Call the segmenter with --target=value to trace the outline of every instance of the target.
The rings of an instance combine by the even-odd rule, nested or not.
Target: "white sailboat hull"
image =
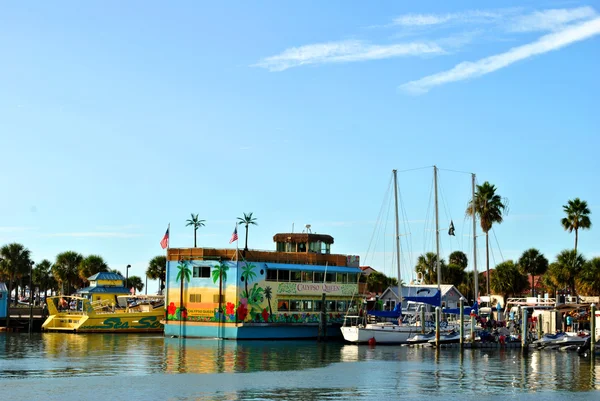
[[[383,344],[398,344],[409,343],[408,339],[418,333],[421,333],[421,327],[417,326],[401,326],[390,324],[368,324],[364,327],[358,326],[346,326],[340,327],[345,340],[352,343],[368,343],[370,339],[374,339],[376,343]]]

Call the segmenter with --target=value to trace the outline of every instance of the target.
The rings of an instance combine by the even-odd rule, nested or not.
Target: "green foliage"
[[[33,283],[39,287],[41,292],[49,289],[53,290],[57,288],[57,282],[54,277],[52,271],[52,263],[46,259],[36,264],[33,270]]]
[[[144,288],[144,284],[141,278],[138,276],[133,275],[128,277],[128,285],[130,289],[131,287],[135,288],[137,292],[141,292]]]
[[[73,251],[67,251],[57,255],[56,260],[53,266],[53,272],[54,276],[62,286],[66,294],[70,294],[72,284],[79,281],[78,268],[83,259],[82,255]],[[64,286],[65,282],[67,286],[65,290]]]
[[[164,290],[166,278],[166,258],[163,254],[162,256],[157,256],[151,259],[149,263],[146,271],[146,275],[151,279],[155,280],[159,279],[159,283],[160,293]]]
[[[442,270],[441,268],[442,278],[442,284],[451,284],[458,288],[459,285],[464,282],[466,276],[466,272],[462,266],[455,264],[450,264],[448,265],[442,264]]]
[[[451,265],[453,264],[458,266],[462,268],[463,270],[467,268],[468,264],[468,260],[467,256],[464,252],[460,251],[455,251],[450,254],[449,259],[449,264]]]
[[[491,287],[494,293],[501,294],[506,299],[511,295],[515,296],[520,295],[529,289],[529,284],[526,275],[522,273],[516,264],[512,260],[508,260],[497,265],[496,264],[495,270],[491,277]]]
[[[29,270],[32,262],[30,256],[30,251],[21,244],[17,243],[11,243],[0,247],[0,277],[3,277],[8,280],[8,293],[11,294],[12,290],[12,282],[19,278],[29,274]]]
[[[549,262],[536,248],[531,248],[525,251],[524,251],[518,261],[518,266],[523,274],[532,276],[532,296],[534,296],[535,286],[535,276],[539,276],[544,274],[548,270],[548,266]]]
[[[109,268],[102,257],[98,255],[89,255],[82,260],[78,267],[78,274],[81,279],[86,282],[88,281],[88,278],[99,272],[107,272]]]
[[[555,262],[551,264],[548,269],[552,282],[558,289],[569,288],[574,295],[575,291],[575,280],[581,272],[586,262],[585,258],[574,250],[564,250],[558,254]]]
[[[258,283],[254,283],[254,285],[249,292],[246,290],[242,291],[241,297],[248,300],[249,311],[256,313],[260,313],[262,311],[261,304],[264,299],[264,288],[258,287]]]
[[[600,257],[596,257],[585,263],[582,270],[575,280],[577,293],[586,296],[596,296],[600,294]]]
[[[191,213],[191,219],[186,220],[186,226],[192,226],[194,231],[194,247],[198,246],[196,240],[197,236],[196,236],[198,228],[201,227],[205,226],[205,220],[199,219],[198,214],[194,215],[195,214]]]
[[[422,284],[433,284],[437,283],[437,270],[436,266],[437,256],[434,252],[430,252],[419,256],[415,268],[415,272],[422,275]],[[445,261],[441,258],[440,263],[442,273],[446,268]]]
[[[227,281],[227,272],[229,268],[225,263],[221,262],[219,265],[212,269],[212,272],[211,272],[213,283],[215,283],[220,280],[219,279],[220,277],[223,281]]]
[[[391,286],[397,286],[398,282],[396,278],[392,278],[388,277],[384,274],[376,271],[372,271],[367,277],[367,290],[371,292],[377,293],[381,293]]]
[[[245,290],[247,294],[248,292],[248,284],[256,278],[256,274],[254,271],[255,266],[253,264],[249,263],[244,260],[244,265],[242,269],[241,278],[243,282],[244,280]]]
[[[562,227],[569,232],[575,231],[575,250],[577,250],[578,240],[578,229],[590,229],[592,224],[589,216],[591,213],[586,201],[581,201],[578,197],[573,200],[569,200],[567,205],[563,205],[563,210],[567,216],[561,220]]]

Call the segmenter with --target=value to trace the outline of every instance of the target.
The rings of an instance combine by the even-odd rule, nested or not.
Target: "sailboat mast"
[[[474,208],[475,208],[475,189],[476,175],[472,172],[472,208],[473,208],[472,212],[473,236],[473,250],[474,282],[474,297],[476,302],[478,298],[478,273],[477,268],[476,235],[476,216]]]
[[[397,270],[398,288],[399,292],[398,297],[402,303],[402,291],[401,278],[400,255],[400,244],[399,225],[398,206],[397,175],[397,171],[395,168],[393,171],[394,192],[395,200],[395,225],[396,247]]]
[[[440,286],[441,278],[440,259],[439,248],[440,250],[439,239],[439,223],[438,200],[438,196],[437,173],[437,168],[434,164],[434,183],[435,205],[435,214],[436,236],[436,262],[437,278],[438,290],[440,294],[440,303],[441,301],[441,291]]]

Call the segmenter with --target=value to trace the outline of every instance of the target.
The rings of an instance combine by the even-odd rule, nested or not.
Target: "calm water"
[[[0,333],[0,395],[6,400],[91,400],[268,400],[370,400],[455,399],[503,399],[560,400],[574,396],[579,400],[600,400],[600,359],[594,363],[571,352],[549,351],[535,351],[524,357],[518,350],[460,350],[382,346],[370,347],[336,343],[320,344],[313,342],[235,342],[211,340],[175,339],[144,335],[82,335],[51,333],[29,335]]]

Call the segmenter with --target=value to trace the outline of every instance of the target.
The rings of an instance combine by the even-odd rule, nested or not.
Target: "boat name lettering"
[[[160,322],[156,316],[148,316],[142,318],[135,324],[129,325],[129,322],[122,322],[120,318],[116,317],[105,319],[102,325],[92,326],[84,326],[79,329],[110,329],[108,330],[117,329],[143,329],[160,328],[161,326]]]
[[[317,284],[312,284],[300,283],[298,284],[297,284],[296,288],[298,292],[307,291],[312,291],[319,292],[317,291],[328,292],[336,292],[341,290],[341,286],[339,285]]]

